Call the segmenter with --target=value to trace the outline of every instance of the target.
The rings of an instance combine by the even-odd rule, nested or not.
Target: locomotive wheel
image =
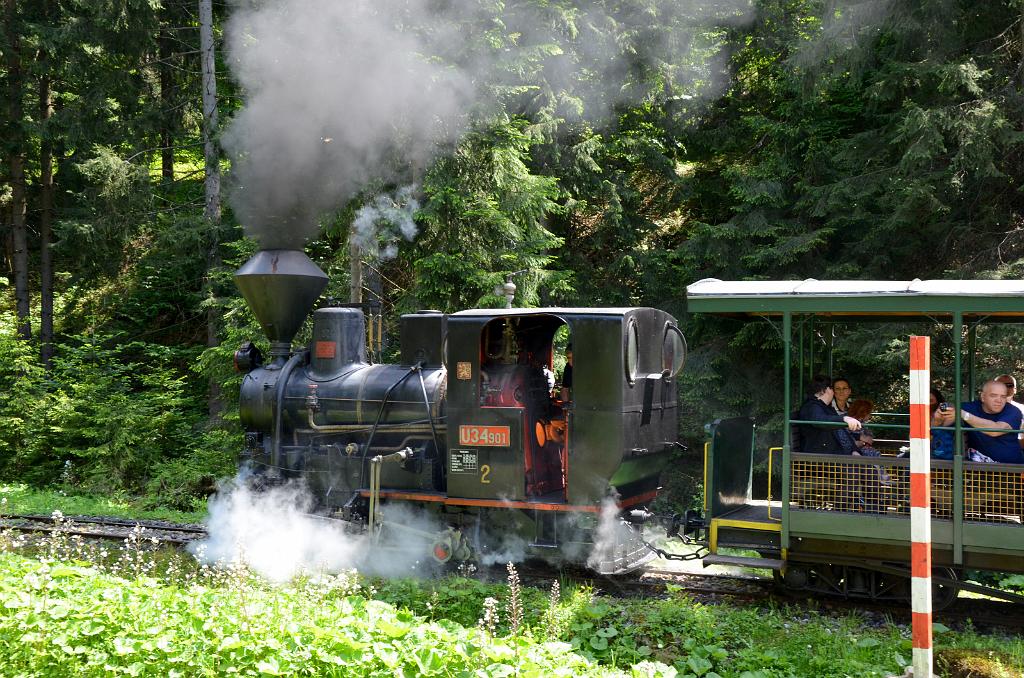
[[[957,599],[959,593],[958,574],[954,569],[946,567],[934,567],[932,570],[933,577],[942,577],[952,580],[953,583],[940,582],[933,578],[932,585],[932,607],[933,611],[937,611],[945,609],[952,605]]]
[[[773,578],[776,584],[785,591],[789,593],[794,593],[806,590],[811,578],[811,573],[810,568],[801,564],[793,563],[787,565],[784,572],[773,571]]]

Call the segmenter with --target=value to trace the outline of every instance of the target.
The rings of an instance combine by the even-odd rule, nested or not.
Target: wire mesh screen
[[[792,457],[791,500],[799,508],[848,512],[857,512],[892,515],[909,515],[909,458],[835,456],[829,455],[806,455],[794,453]],[[932,515],[937,518],[951,518],[953,501],[951,465],[947,461],[943,467],[933,468],[931,477]]]
[[[966,463],[964,473],[964,521],[1021,523],[1024,512],[1022,505],[1024,500],[1024,468],[1018,465],[1008,466],[997,464],[982,464]]]
[[[793,453],[790,483],[791,502],[799,508],[846,512],[858,512],[891,515],[909,515],[909,459],[881,457],[872,458],[828,455],[809,455]],[[1021,524],[1024,520],[1024,465],[964,463],[964,521]],[[954,502],[953,471],[951,462],[933,460],[931,471],[931,513],[934,518],[949,519],[953,517]]]

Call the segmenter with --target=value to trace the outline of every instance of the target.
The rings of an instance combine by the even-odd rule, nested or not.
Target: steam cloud
[[[605,497],[601,504],[597,529],[594,532],[594,543],[587,560],[588,567],[600,573],[605,574],[613,572],[618,569],[620,561],[629,560],[628,545],[632,543],[632,528],[619,518],[621,511],[618,505],[618,496]]]
[[[372,547],[367,535],[349,533],[341,522],[310,515],[314,502],[306,487],[300,483],[290,483],[259,492],[251,489],[246,472],[224,484],[209,502],[209,514],[205,521],[208,537],[189,546],[190,552],[208,564],[228,564],[241,562],[270,581],[285,582],[300,574],[329,572],[356,569],[363,573],[390,577],[419,575],[426,570],[430,542],[425,535],[436,535],[443,528],[422,514],[402,506],[385,506],[383,512],[384,521],[402,526],[401,532],[384,533],[382,542]]]
[[[379,194],[357,211],[352,227],[352,238],[363,252],[382,260],[394,258],[397,254],[396,240],[400,237],[408,241],[413,240],[419,230],[412,217],[419,208],[419,203],[413,196],[416,187],[411,185],[400,189],[392,195],[387,193]]]
[[[676,82],[697,82],[712,95],[721,89],[720,63],[686,64],[695,28],[709,23],[736,22],[749,15],[749,0],[660,0],[623,6],[584,0],[562,15],[545,3],[511,2],[502,6],[500,22],[490,15],[496,5],[478,0],[237,0],[225,32],[228,61],[247,101],[221,137],[232,163],[230,201],[240,220],[264,248],[296,248],[317,232],[317,219],[350,200],[371,181],[395,182],[400,167],[425,166],[441,145],[457,139],[465,129],[470,111],[486,113],[502,95],[510,108],[528,112],[544,104],[542,98],[560,90],[571,93],[558,101],[556,114],[570,120],[575,117],[602,118],[616,103],[646,97],[645,69],[663,69]],[[545,54],[542,66],[550,91],[522,90],[517,51]],[[486,32],[517,36],[515,47],[496,48]],[[571,55],[553,43],[573,44]]]

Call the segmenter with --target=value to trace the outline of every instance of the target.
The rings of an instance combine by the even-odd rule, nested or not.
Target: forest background
[[[424,153],[402,153],[416,124],[395,124],[366,180],[328,196],[306,250],[332,279],[326,296],[347,301],[353,269],[361,272],[367,298],[379,301],[393,338],[400,313],[429,307],[447,311],[503,304],[492,289],[516,271],[517,305],[649,305],[685,317],[685,285],[699,279],[803,279],[1019,278],[1024,268],[1021,180],[1024,175],[1024,1],[931,0],[711,0],[703,3],[674,0],[463,0],[459,39],[421,57],[444,66],[487,62],[487,71],[473,71],[480,96],[455,121],[458,130]],[[242,445],[232,353],[242,340],[262,335],[231,281],[231,274],[257,247],[235,209],[207,204],[203,182],[214,168],[225,172],[228,196],[239,157],[222,152],[210,168],[204,161],[202,57],[199,9],[207,0],[3,0],[1,24],[0,217],[4,247],[0,341],[0,477],[42,485],[65,484],[90,493],[145,495],[155,504],[192,508],[234,464]],[[692,318],[685,327],[692,350],[680,387],[685,435],[697,442],[703,424],[721,415],[752,414],[769,437],[779,430],[780,344],[771,332]],[[847,327],[835,364],[863,394],[894,405],[905,398],[905,346],[898,340]],[[218,126],[210,130],[216,142],[244,110],[249,92],[224,44],[224,25],[239,8],[275,2],[212,3]],[[1021,366],[1014,333],[982,332],[982,369],[1012,370]],[[328,106],[350,94],[314,92],[297,106],[321,110],[343,132],[347,115]],[[416,21],[404,16],[401,31],[429,35],[431,14],[453,3],[436,1]],[[330,175],[316,190],[331,193]]]

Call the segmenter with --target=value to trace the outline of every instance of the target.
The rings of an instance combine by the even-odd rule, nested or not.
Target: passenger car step
[[[781,570],[784,565],[784,561],[777,559],[735,556],[717,555],[714,554],[704,557],[702,561],[704,566],[713,565],[725,565],[776,570]]]

